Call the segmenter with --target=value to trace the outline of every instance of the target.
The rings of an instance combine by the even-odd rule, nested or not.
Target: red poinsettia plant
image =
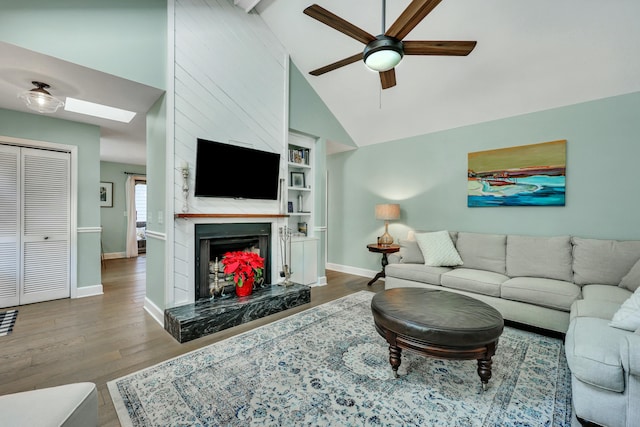
[[[238,251],[225,253],[221,262],[224,266],[224,273],[228,279],[232,279],[237,287],[242,287],[244,283],[248,278],[253,277],[256,282],[259,282],[263,275],[264,263],[264,259],[257,254],[252,252]]]

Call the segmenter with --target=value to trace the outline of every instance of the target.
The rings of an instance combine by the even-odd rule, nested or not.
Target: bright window
[[[147,187],[146,183],[136,183],[135,188],[135,199],[136,215],[136,222],[147,222]]]

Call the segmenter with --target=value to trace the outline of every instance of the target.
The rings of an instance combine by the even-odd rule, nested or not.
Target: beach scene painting
[[[468,207],[513,206],[565,206],[566,150],[566,140],[559,140],[543,143],[468,153]]]

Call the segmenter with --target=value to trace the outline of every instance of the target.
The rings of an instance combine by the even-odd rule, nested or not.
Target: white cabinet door
[[[24,304],[54,299],[70,297],[70,157],[68,153],[22,148],[21,182],[22,186],[22,265],[23,279],[20,296],[20,303]]]
[[[18,175],[20,155],[20,148],[12,146],[0,145],[0,308],[19,305],[19,297],[20,271],[19,267],[20,241],[20,192]]]
[[[291,269],[292,271],[291,280],[296,283],[307,285],[317,282],[317,239],[313,238],[297,239],[291,241]]]

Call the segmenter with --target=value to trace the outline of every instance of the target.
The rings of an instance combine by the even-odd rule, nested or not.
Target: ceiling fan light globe
[[[404,53],[402,42],[394,38],[380,34],[376,39],[367,44],[363,52],[363,58],[366,66],[374,71],[381,72],[387,71],[393,69],[402,59]]]
[[[390,70],[394,68],[402,59],[402,55],[398,52],[394,50],[384,49],[386,50],[379,50],[368,55],[365,61],[366,66],[371,69],[378,72],[382,72]]]

